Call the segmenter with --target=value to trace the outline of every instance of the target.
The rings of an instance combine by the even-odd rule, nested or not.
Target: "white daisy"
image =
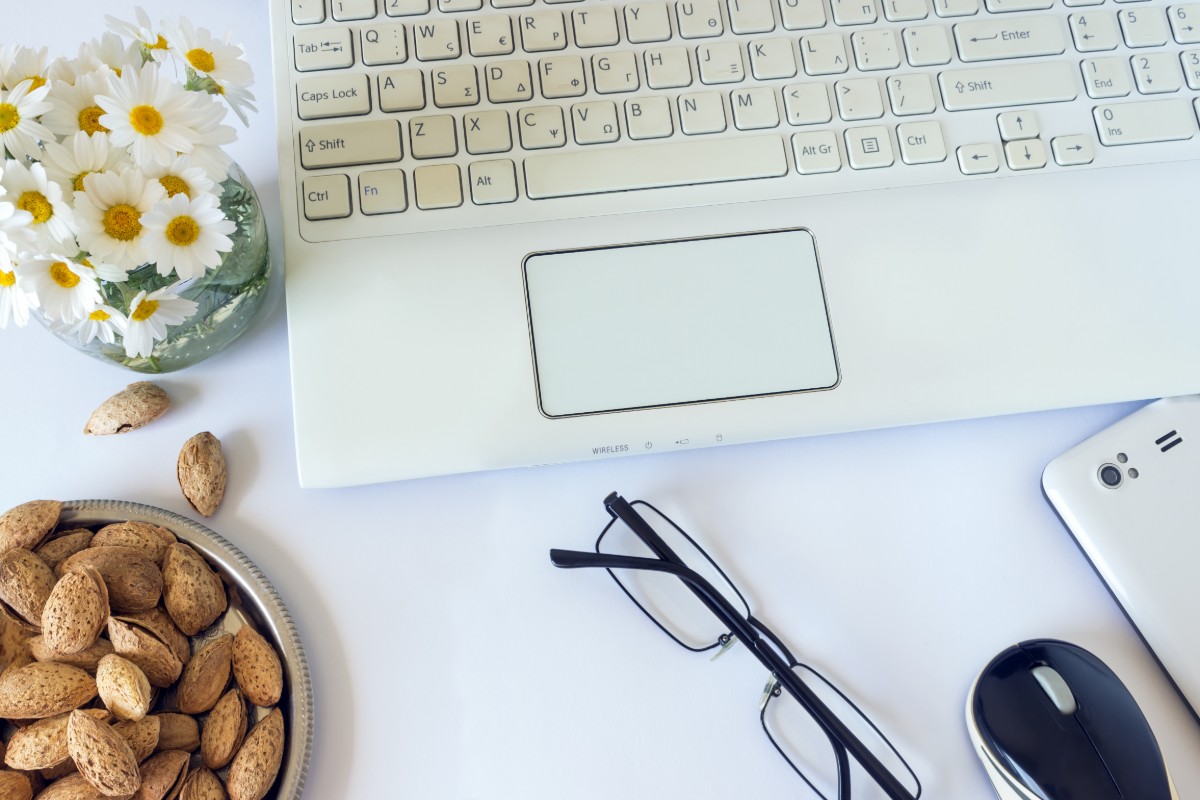
[[[50,140],[54,137],[36,118],[50,109],[51,105],[44,100],[50,89],[47,84],[33,90],[31,81],[25,80],[9,91],[0,89],[0,144],[15,158],[26,156],[33,158],[38,153],[37,140]]]
[[[195,146],[189,155],[192,165],[202,168],[217,185],[223,183],[233,162],[224,148],[236,140],[236,131],[232,126],[221,124],[226,114],[225,107],[214,99],[205,110],[205,120],[198,129],[200,136]]]
[[[73,203],[73,192],[85,190],[84,179],[87,175],[109,172],[126,163],[126,151],[112,147],[108,135],[104,133],[89,134],[81,131],[69,136],[61,142],[45,142],[43,163],[48,176],[68,191],[68,201]]]
[[[253,83],[252,70],[248,62],[244,60],[244,50],[239,46],[215,37],[206,28],[194,28],[191,22],[182,17],[177,25],[163,24],[168,32],[174,53],[184,61],[190,69],[200,76],[210,78],[218,83],[246,87]]]
[[[109,344],[115,344],[115,334],[125,335],[127,320],[121,312],[111,306],[104,304],[99,304],[86,315],[83,319],[71,326],[68,332],[77,335],[81,344],[87,344],[95,339],[99,339],[103,342]]]
[[[26,289],[24,285],[18,281],[12,265],[5,257],[0,248],[0,329],[6,328],[11,320],[19,328],[27,324],[30,310],[37,307],[37,297]]]
[[[30,230],[36,235],[37,244],[43,252],[59,250],[74,238],[74,214],[64,198],[60,184],[48,179],[45,169],[41,163],[34,163],[28,167],[18,161],[10,160],[6,163],[3,175],[3,184],[17,208],[29,212],[32,218]]]
[[[142,218],[149,260],[156,261],[159,274],[167,277],[173,268],[181,281],[203,276],[207,270],[220,264],[223,253],[232,250],[233,243],[229,236],[235,229],[235,224],[226,218],[213,194],[204,194],[190,200],[186,195],[179,194],[158,204]]]
[[[134,9],[137,22],[127,22],[106,14],[105,19],[108,26],[113,32],[123,37],[132,39],[138,43],[149,57],[157,61],[163,60],[167,55],[169,48],[166,38],[156,30],[147,12],[139,6]]]
[[[135,42],[127,43],[114,33],[105,32],[99,40],[93,39],[81,46],[76,64],[76,68],[79,73],[89,72],[107,65],[119,78],[127,69],[139,67],[143,62],[140,45]]]
[[[74,193],[77,235],[82,248],[99,259],[125,269],[133,269],[146,261],[143,241],[144,229],[140,221],[141,216],[165,195],[165,191],[158,181],[148,179],[136,168],[127,168],[117,172],[95,173],[84,178],[85,191]]]
[[[58,136],[63,137],[82,131],[89,134],[110,132],[98,121],[105,112],[96,102],[96,96],[110,94],[112,81],[117,76],[107,67],[102,67],[90,72],[77,76],[74,82],[53,81],[47,101],[52,107],[41,117],[41,122]]]
[[[99,119],[100,123],[111,130],[111,140],[114,145],[130,147],[135,163],[168,165],[180,153],[190,152],[200,137],[197,127],[207,120],[200,104],[206,100],[204,95],[189,92],[173,82],[160,79],[157,65],[150,61],[138,71],[129,68],[119,79],[114,81],[110,95],[97,96],[96,101],[107,112]]]
[[[4,173],[3,164],[0,164],[0,252],[1,257],[6,252],[14,255],[24,247],[33,243],[35,237],[32,230],[32,216],[29,212],[19,209],[6,199],[7,191],[3,185]]]
[[[154,343],[165,338],[168,325],[178,325],[195,313],[197,306],[196,302],[179,297],[175,292],[177,283],[148,294],[144,291],[140,292],[130,304],[130,312],[124,336],[126,354],[130,357],[144,356],[148,357],[152,354]]]
[[[62,256],[52,255],[47,257],[24,259],[16,267],[15,272],[19,283],[37,296],[39,305],[50,320],[70,323],[80,320],[100,302],[101,298],[99,286],[94,273]]]
[[[77,260],[80,266],[93,270],[98,279],[109,282],[125,282],[128,278],[128,271],[118,266],[98,259],[83,255]]]
[[[17,46],[13,51],[0,53],[0,85],[10,90],[26,80],[31,80],[33,90],[46,84],[47,62],[48,48],[43,48],[39,51],[32,48]]]
[[[168,166],[155,166],[144,171],[148,178],[157,179],[163,186],[169,198],[181,193],[192,199],[204,194],[215,193],[215,183],[203,169],[194,165],[191,155],[180,155]]]

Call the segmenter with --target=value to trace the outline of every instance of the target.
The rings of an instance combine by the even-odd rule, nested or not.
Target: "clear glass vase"
[[[222,351],[244,333],[263,305],[271,272],[266,226],[259,201],[251,183],[237,164],[230,166],[228,177],[221,185],[220,207],[237,228],[230,236],[234,249],[224,254],[220,265],[200,277],[180,285],[179,295],[198,303],[197,313],[180,325],[169,327],[165,339],[156,343],[150,356],[129,357],[120,338],[113,345],[95,339],[85,344],[76,335],[50,325],[50,330],[62,340],[88,355],[142,373],[162,373],[180,370]],[[129,273],[129,279],[121,284],[103,283],[105,303],[126,312],[137,293],[143,290],[151,292],[174,283],[177,276],[162,277],[154,264],[144,264]]]

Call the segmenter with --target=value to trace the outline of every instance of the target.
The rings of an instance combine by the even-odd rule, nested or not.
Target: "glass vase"
[[[177,294],[198,304],[196,313],[180,325],[168,327],[166,338],[155,343],[150,356],[129,357],[120,338],[112,345],[96,339],[82,344],[77,336],[61,328],[49,327],[58,338],[90,356],[143,373],[164,373],[183,369],[224,350],[244,333],[263,305],[271,272],[267,233],[261,205],[250,181],[235,163],[221,186],[220,207],[236,227],[231,235],[233,249],[224,254],[220,264],[202,276],[181,284]],[[132,270],[124,283],[103,283],[102,290],[107,304],[127,313],[131,302],[140,291],[151,292],[176,282],[177,276],[160,276],[154,263],[149,263]]]

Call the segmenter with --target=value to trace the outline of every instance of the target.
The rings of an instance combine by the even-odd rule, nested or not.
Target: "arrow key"
[[[1085,135],[1069,135],[1052,138],[1051,147],[1055,162],[1062,166],[1072,166],[1090,164],[1094,159],[1094,148],[1091,138]]]
[[[1017,110],[1002,113],[998,115],[998,125],[1001,138],[1004,142],[1037,138],[1040,133],[1038,122],[1035,115],[1030,110]]]
[[[999,165],[997,149],[995,145],[988,143],[964,145],[957,148],[956,154],[960,170],[964,175],[970,175],[989,174],[997,171]]]
[[[1004,148],[1006,160],[1010,168],[1016,171],[1038,169],[1045,167],[1047,160],[1044,145],[1040,139],[1028,139],[1024,140],[1012,141],[1005,144]]]

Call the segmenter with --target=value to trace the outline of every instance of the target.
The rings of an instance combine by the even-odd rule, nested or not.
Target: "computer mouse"
[[[1022,642],[1001,652],[981,672],[969,693],[966,712],[968,730],[974,748],[1002,800],[1179,800],[1152,730],[1130,692],[1112,670],[1095,655],[1078,646],[1058,640],[1040,639]]]

